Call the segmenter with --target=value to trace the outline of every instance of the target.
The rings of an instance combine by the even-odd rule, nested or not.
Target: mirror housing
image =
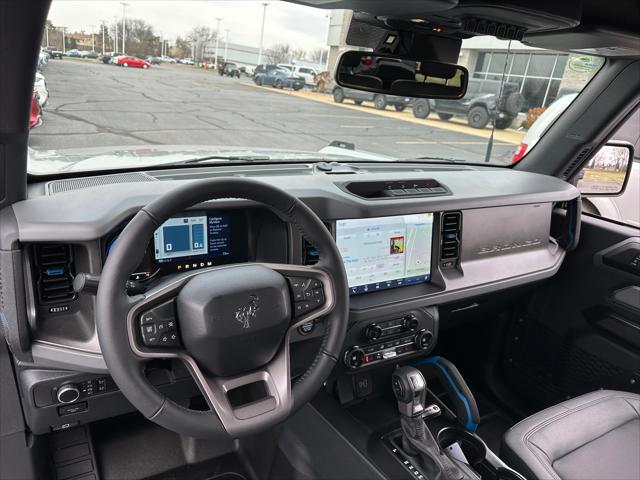
[[[616,141],[605,144],[594,154],[576,176],[577,186],[583,196],[617,196],[623,193],[628,183],[634,158],[634,146],[627,142],[620,142]]]
[[[336,83],[343,87],[384,94],[418,98],[457,99],[464,97],[467,89],[469,74],[466,68],[458,65],[432,61],[422,61],[385,53],[347,51],[341,56],[336,71]]]

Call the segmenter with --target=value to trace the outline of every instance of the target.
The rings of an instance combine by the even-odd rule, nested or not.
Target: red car
[[[136,57],[130,56],[123,56],[118,59],[117,64],[124,67],[135,67],[142,68],[146,69],[151,67],[150,63],[142,59]]]
[[[35,94],[33,94],[32,98],[29,123],[29,128],[32,129],[41,125],[42,121],[42,110],[36,98]]]

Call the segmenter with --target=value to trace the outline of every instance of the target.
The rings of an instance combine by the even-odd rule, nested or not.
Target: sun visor
[[[581,26],[570,30],[526,35],[522,42],[533,47],[580,53],[590,55],[614,57],[631,56],[640,56],[640,36],[629,32],[586,26]]]

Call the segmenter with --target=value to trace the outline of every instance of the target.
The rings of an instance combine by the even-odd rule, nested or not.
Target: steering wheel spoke
[[[192,377],[198,386],[210,409],[215,412],[229,435],[234,438],[255,433],[286,418],[292,410],[293,404],[290,375],[290,362],[288,341],[270,362],[264,366],[251,372],[229,377],[219,377],[210,373],[188,354],[180,354],[180,358],[184,362]]]

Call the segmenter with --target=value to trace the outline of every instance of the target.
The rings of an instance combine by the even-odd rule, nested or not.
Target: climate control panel
[[[413,332],[417,331],[419,325],[419,321],[416,315],[412,313],[410,313],[401,317],[374,323],[372,323],[365,328],[364,335],[367,339],[372,341],[406,332]]]
[[[435,307],[410,312],[391,318],[385,318],[359,322],[349,331],[346,345],[352,345],[344,350],[343,363],[348,369],[353,370],[370,366],[412,355],[425,354],[432,350],[435,346],[437,334],[437,311]]]

